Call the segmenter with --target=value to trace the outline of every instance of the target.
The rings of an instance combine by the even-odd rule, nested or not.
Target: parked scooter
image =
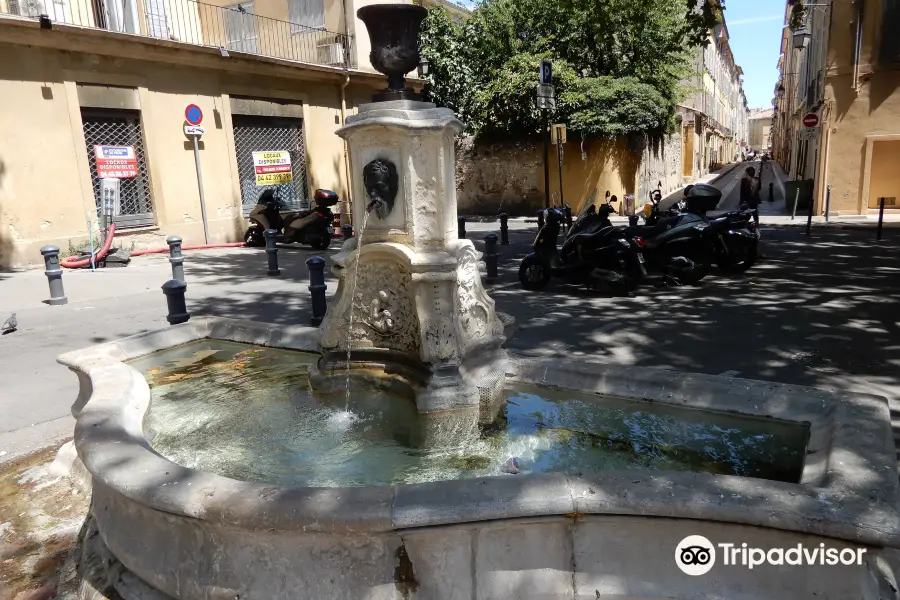
[[[565,216],[562,210],[553,208],[546,211],[545,224],[538,233],[533,246],[534,251],[521,261],[518,278],[525,289],[533,290],[545,288],[552,277],[561,278],[570,283],[587,284],[593,287],[607,286],[617,292],[627,292],[636,288],[646,274],[642,252],[643,240],[624,235],[624,228],[604,226],[596,208],[591,204],[579,216],[570,229],[561,249],[557,249],[557,242]],[[608,202],[599,212],[607,215],[613,210]]]
[[[651,203],[658,211],[652,215],[646,212],[645,217],[651,216],[650,225],[621,227],[626,236],[642,238],[643,244],[642,251],[646,261],[646,270],[662,274],[664,284],[696,284],[708,274],[712,260],[711,243],[706,233],[708,224],[703,217],[687,213],[664,213],[659,210],[659,202],[662,198],[661,189],[651,191]],[[608,216],[613,211],[606,211],[596,216],[597,226],[602,227],[612,226]]]
[[[332,224],[334,217],[331,207],[339,202],[339,196],[331,190],[317,189],[314,196],[315,208],[299,212],[280,212],[281,202],[272,189],[267,189],[261,194],[257,204],[249,215],[250,225],[243,238],[247,246],[260,247],[265,245],[264,231],[271,228],[278,232],[277,243],[300,243],[309,245],[318,250],[323,250],[329,248],[334,230]]]
[[[651,193],[651,202],[645,206],[645,221],[649,224],[654,225],[664,218],[670,218],[685,214],[691,214],[706,220],[709,224],[708,239],[712,240],[711,254],[719,268],[731,272],[742,272],[754,265],[758,255],[759,230],[752,218],[752,211],[748,210],[731,211],[713,218],[707,216],[708,211],[714,209],[721,200],[722,194],[720,190],[709,184],[695,184],[686,188],[682,199],[665,211],[660,208],[661,193]]]

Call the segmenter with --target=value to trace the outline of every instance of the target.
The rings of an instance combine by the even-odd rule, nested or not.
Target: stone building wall
[[[516,142],[477,143],[471,138],[462,138],[457,141],[456,156],[456,174],[458,210],[461,215],[493,215],[503,212],[513,215],[531,214],[544,206],[544,171],[542,155],[542,143],[536,139]]]
[[[678,133],[648,144],[639,139],[577,142],[571,140],[564,145],[563,182],[563,199],[576,213],[587,203],[601,203],[607,190],[622,202],[627,194],[635,194],[635,209],[639,209],[647,200],[649,192],[661,181],[664,195],[682,186],[682,135]],[[470,138],[461,138],[457,144],[456,167],[458,208],[461,215],[495,215],[502,212],[517,216],[533,214],[545,206],[543,149],[541,140],[490,142],[475,142]],[[552,146],[549,157],[551,205],[559,205],[560,181],[556,147]]]
[[[682,136],[680,130],[659,140],[649,142],[642,152],[640,164],[638,171],[638,188],[635,205],[637,210],[649,200],[649,193],[657,188],[661,181],[663,197],[676,190],[682,186]]]

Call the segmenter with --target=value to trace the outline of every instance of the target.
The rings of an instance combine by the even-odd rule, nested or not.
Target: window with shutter
[[[324,0],[289,0],[289,19],[292,33],[301,33],[305,31],[309,28],[316,29],[324,29],[325,25],[325,17]]]
[[[879,58],[882,63],[900,62],[900,35],[897,34],[900,29],[900,0],[882,0],[882,20],[880,53]]]

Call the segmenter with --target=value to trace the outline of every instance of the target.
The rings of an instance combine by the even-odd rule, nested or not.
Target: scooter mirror
[[[658,188],[661,188],[662,186],[661,180],[659,181],[658,182]]]
[[[605,194],[605,198],[609,198],[610,196],[610,192],[608,189]]]

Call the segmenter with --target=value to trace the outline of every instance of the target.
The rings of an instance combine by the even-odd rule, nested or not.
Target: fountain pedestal
[[[486,415],[502,396],[506,358],[502,323],[481,281],[479,254],[471,241],[457,239],[457,213],[454,139],[463,127],[451,110],[416,101],[393,101],[363,105],[338,133],[348,142],[355,197],[352,220],[358,226],[359,236],[346,241],[334,261],[334,273],[340,277],[336,296],[322,324],[319,343],[323,356],[311,378],[315,388],[342,388],[345,381],[347,344],[352,344],[350,372],[356,377],[403,386],[413,392],[421,412],[480,406]],[[377,199],[377,206],[366,215],[368,204]]]

